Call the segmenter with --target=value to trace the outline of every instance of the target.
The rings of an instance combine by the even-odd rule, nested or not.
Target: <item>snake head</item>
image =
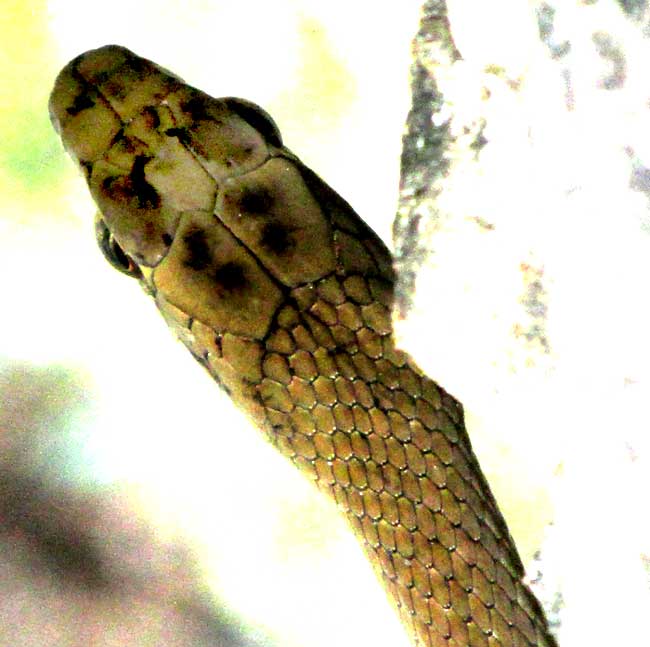
[[[106,258],[120,270],[143,281],[148,291],[216,330],[257,337],[264,336],[280,303],[292,289],[311,284],[335,272],[391,276],[390,257],[381,242],[358,218],[349,205],[283,146],[279,130],[269,115],[253,103],[236,98],[214,98],[190,86],[161,67],[119,46],[112,45],[84,53],[70,62],[59,74],[50,100],[51,118],[67,149],[82,170],[100,214],[96,222],[97,239]]]
[[[335,250],[329,218],[302,179],[300,163],[283,145],[279,130],[269,115],[255,104],[236,98],[216,99],[184,83],[179,77],[119,46],[111,45],[80,55],[63,68],[56,80],[49,106],[52,121],[67,150],[80,167],[100,212],[96,221],[96,236],[102,252],[114,267],[145,282],[147,290],[216,329],[257,337],[264,334],[286,288],[319,278],[335,269]]]
[[[277,127],[266,113],[248,102],[232,99],[215,99],[183,83],[177,76],[119,46],[110,45],[83,54],[70,62],[57,77],[49,104],[52,121],[67,150],[84,172],[91,192],[114,239],[124,252],[139,265],[155,267],[166,254],[177,228],[180,213],[192,210],[213,211],[219,182],[259,166],[269,155],[267,141],[274,146],[282,145]]]

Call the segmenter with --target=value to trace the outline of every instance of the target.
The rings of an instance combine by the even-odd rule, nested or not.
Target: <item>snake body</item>
[[[391,323],[394,278],[389,251],[349,205],[284,146],[274,121],[259,107],[237,98],[214,99],[122,47],[108,46],[78,56],[59,73],[50,101],[51,117],[69,153],[80,165],[100,212],[95,224],[100,247],[112,264],[138,279],[187,348],[278,449],[340,506],[362,543],[415,645],[438,647],[554,646],[541,606],[522,582],[523,568],[509,532],[471,448],[459,403],[425,375],[394,345]]]

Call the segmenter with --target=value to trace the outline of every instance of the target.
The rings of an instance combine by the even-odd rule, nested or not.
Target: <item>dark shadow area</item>
[[[59,467],[69,464],[76,442],[71,422],[88,413],[90,406],[84,385],[75,374],[63,367],[40,368],[29,365],[3,365],[0,369],[0,647],[127,647],[169,646],[178,647],[237,647],[266,645],[270,642],[245,636],[241,629],[223,618],[200,574],[192,548],[180,541],[161,538],[126,486],[75,486],[69,478],[60,478]]]

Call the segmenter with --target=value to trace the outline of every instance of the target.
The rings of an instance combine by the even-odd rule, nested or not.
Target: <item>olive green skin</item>
[[[68,64],[57,79],[50,102],[51,117],[68,151],[81,167],[100,212],[96,223],[99,245],[112,264],[139,279],[167,321],[194,356],[285,456],[339,504],[363,545],[415,645],[438,647],[545,647],[555,645],[540,605],[522,581],[523,569],[509,532],[473,453],[458,402],[425,375],[394,344],[391,321],[394,278],[389,251],[344,200],[285,148],[273,120],[260,108],[240,99],[215,99],[187,85],[163,69],[119,46],[109,46],[83,54]]]

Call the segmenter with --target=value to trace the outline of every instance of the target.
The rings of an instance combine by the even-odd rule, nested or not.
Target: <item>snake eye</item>
[[[138,266],[122,249],[112,235],[102,218],[98,217],[95,222],[95,230],[97,243],[102,253],[106,259],[114,268],[123,273],[134,278],[141,278],[142,274]]]
[[[242,99],[229,97],[224,99],[226,106],[259,132],[266,140],[270,144],[277,147],[283,147],[281,134],[277,125],[270,115],[260,107],[253,103]]]

